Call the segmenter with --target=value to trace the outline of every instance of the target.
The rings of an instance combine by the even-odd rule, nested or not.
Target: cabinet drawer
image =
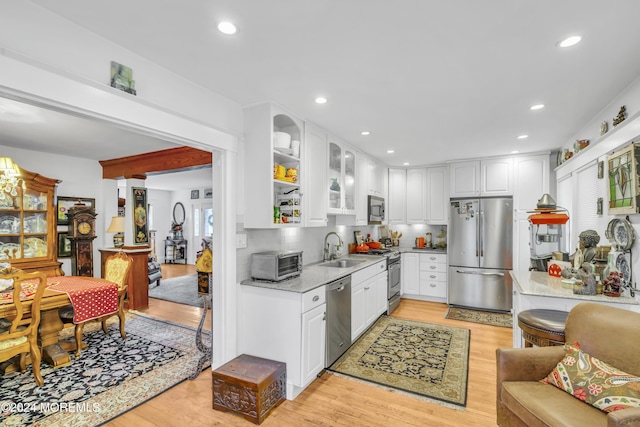
[[[421,264],[424,263],[437,263],[446,264],[447,262],[447,258],[446,254],[434,254],[430,253],[428,254],[420,254],[420,260]]]
[[[325,304],[326,300],[326,290],[325,286],[321,286],[313,290],[307,292],[303,294],[302,298],[302,311],[303,313],[323,304]]]
[[[375,264],[354,272],[351,276],[352,287],[366,280],[387,269],[387,263],[386,259],[380,261]]]
[[[446,264],[434,263],[422,263],[421,261],[420,266],[420,271],[423,272],[441,272],[446,273],[447,269],[447,265]]]
[[[446,298],[447,292],[447,286],[446,282],[441,282],[420,280],[420,295],[433,297]]]
[[[445,272],[433,271],[420,271],[420,280],[424,280],[434,282],[436,281],[441,282],[446,282],[447,278],[447,273]]]

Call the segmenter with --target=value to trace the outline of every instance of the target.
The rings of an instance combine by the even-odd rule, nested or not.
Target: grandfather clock
[[[71,255],[72,275],[78,276],[93,277],[93,241],[96,237],[95,230],[95,219],[97,215],[93,208],[78,202],[68,209],[69,230],[68,237],[71,242]]]

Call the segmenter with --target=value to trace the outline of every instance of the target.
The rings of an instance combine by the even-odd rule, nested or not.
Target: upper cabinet
[[[450,197],[502,196],[513,195],[513,159],[510,157],[458,162],[453,162],[449,164],[450,182]]]
[[[54,179],[46,178],[38,174],[24,170],[13,164],[15,173],[8,175],[6,171],[0,174],[0,258],[0,262],[9,262],[13,267],[27,271],[40,271],[49,276],[63,275],[60,264],[57,260],[57,242],[55,196],[56,186],[59,181]]]
[[[421,224],[426,223],[427,219],[427,172],[426,168],[418,168],[414,169],[407,169],[406,174],[406,224]]]
[[[294,116],[271,104],[263,104],[244,109],[246,147],[245,154],[245,170],[255,178],[251,185],[246,185],[245,198],[245,228],[277,228],[303,225],[305,204],[300,186],[305,178],[301,160],[305,147],[303,122]]]
[[[326,184],[327,180],[327,168],[325,164],[316,159],[323,159],[327,157],[327,146],[328,138],[326,132],[309,122],[305,122],[305,132],[304,169],[305,173],[304,188],[304,193],[310,197],[304,197],[305,219],[305,226],[310,227],[323,227],[327,225],[328,219],[327,214],[328,192],[329,190]]]
[[[330,136],[328,144],[328,208],[327,210],[329,214],[355,214],[356,208],[356,158],[355,151],[347,146],[344,142],[338,140]]]
[[[447,224],[448,207],[449,197],[447,186],[448,182],[447,177],[447,166],[437,166],[426,168],[426,181],[427,185],[426,200],[427,224],[436,225],[443,225]]]
[[[385,193],[384,184],[384,178],[386,174],[385,166],[374,158],[368,156],[368,194],[373,196],[384,197]]]
[[[389,190],[387,211],[388,217],[388,224],[390,225],[407,224],[407,213],[406,209],[407,197],[407,180],[406,182],[407,172],[405,169],[399,169],[389,168],[388,172],[389,176]]]

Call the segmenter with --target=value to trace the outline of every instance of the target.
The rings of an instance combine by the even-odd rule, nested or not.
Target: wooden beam
[[[103,169],[102,179],[145,178],[147,173],[172,170],[187,169],[200,166],[212,165],[212,153],[205,151],[189,147],[177,147],[169,149],[152,152],[138,155],[99,161]]]

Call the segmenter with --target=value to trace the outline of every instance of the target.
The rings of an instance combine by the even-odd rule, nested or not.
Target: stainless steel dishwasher
[[[351,346],[351,277],[347,276],[328,284],[326,288],[326,311],[327,315],[326,326],[326,350],[325,367],[329,367]]]

